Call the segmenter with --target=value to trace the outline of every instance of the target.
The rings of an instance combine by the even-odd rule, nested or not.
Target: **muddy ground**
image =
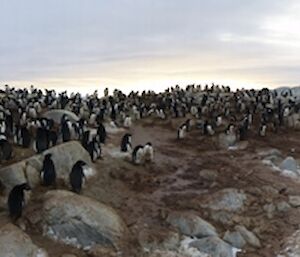
[[[246,149],[233,151],[225,150],[219,148],[215,138],[202,136],[196,128],[190,132],[185,140],[179,142],[176,138],[176,129],[182,120],[162,121],[145,120],[136,123],[130,131],[133,136],[133,145],[144,144],[151,140],[155,150],[155,162],[144,166],[136,166],[124,160],[113,158],[107,154],[111,149],[118,148],[121,138],[125,131],[110,135],[105,146],[103,159],[96,162],[97,177],[88,182],[82,194],[90,197],[114,207],[129,227],[131,233],[126,256],[145,256],[138,242],[138,235],[142,230],[153,231],[153,237],[163,237],[163,230],[169,226],[165,220],[168,213],[179,210],[195,211],[204,219],[212,223],[221,235],[230,227],[219,224],[213,220],[209,212],[200,206],[208,195],[224,188],[235,188],[244,190],[248,197],[245,210],[235,222],[237,224],[244,224],[251,230],[256,232],[262,244],[262,248],[258,249],[248,247],[238,256],[245,257],[259,256],[264,257],[274,257],[281,248],[284,240],[300,227],[300,213],[298,209],[292,208],[283,213],[276,213],[273,218],[268,218],[263,209],[264,204],[288,201],[288,195],[300,195],[300,187],[298,183],[289,178],[283,177],[263,164],[257,153],[263,150],[274,148],[279,149],[285,157],[289,155],[300,160],[300,132],[292,131],[287,132],[283,130],[276,134],[272,133],[265,138],[259,137],[254,132],[250,134]],[[40,231],[28,225],[26,231],[35,243],[48,251],[50,257],[56,257],[66,253],[72,253],[78,256],[89,256],[84,252],[40,236]],[[45,192],[45,188],[35,188],[32,193],[32,200],[26,208],[26,215],[33,215],[34,209],[38,206],[39,196]],[[199,173],[203,168],[217,171],[218,175],[213,181],[202,178]],[[6,210],[2,210],[0,214],[0,225],[7,219]],[[22,156],[28,156],[33,152],[25,152]],[[19,154],[16,158],[21,159]]]

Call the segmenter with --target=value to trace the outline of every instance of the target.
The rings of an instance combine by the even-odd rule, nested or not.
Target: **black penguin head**
[[[76,162],[76,165],[80,166],[84,166],[87,165],[84,161],[80,160]]]
[[[28,191],[29,190],[31,190],[31,187],[27,184],[29,183],[24,183],[20,185],[19,184],[20,189]]]
[[[45,159],[50,159],[52,157],[52,153],[49,153],[45,155]]]
[[[146,145],[151,146],[152,146],[152,143],[151,142],[147,142]]]

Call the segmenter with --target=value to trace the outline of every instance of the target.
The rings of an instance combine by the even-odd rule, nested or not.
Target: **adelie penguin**
[[[24,184],[17,185],[10,191],[7,204],[8,204],[9,215],[12,220],[15,221],[22,216],[22,212],[24,207],[25,201],[24,190],[28,190],[27,191],[31,189],[27,183],[22,183]]]
[[[95,162],[96,160],[101,158],[101,145],[97,140],[95,136],[87,145],[87,147],[86,149],[89,153],[92,161]]]
[[[50,154],[46,154],[43,162],[43,166],[41,172],[41,180],[43,185],[46,186],[50,186],[55,185],[56,181],[56,171],[54,163],[51,157],[52,157],[52,154],[48,153]]]
[[[187,124],[185,123],[184,123],[178,128],[177,133],[177,139],[181,139],[185,138],[188,128]]]
[[[85,179],[85,176],[84,171],[85,167],[87,164],[83,161],[79,160],[81,161],[77,161],[72,168],[71,172],[69,176],[70,186],[71,184],[72,191],[78,194],[80,193],[84,185],[86,177]]]
[[[106,130],[103,124],[101,123],[99,123],[97,130],[97,139],[98,139],[100,143],[105,144],[106,139],[107,135]]]
[[[9,142],[6,137],[3,133],[0,133],[0,161],[5,160],[10,160],[12,157],[12,146]]]
[[[134,149],[132,153],[132,162],[135,164],[142,164],[144,161],[144,147],[141,145],[137,145]]]
[[[130,152],[132,149],[132,135],[128,133],[126,133],[123,137],[121,141],[121,152]]]
[[[144,148],[143,152],[144,150],[143,156],[144,154],[144,161],[147,162],[153,162],[154,156],[154,150],[152,145],[149,141],[144,147]]]

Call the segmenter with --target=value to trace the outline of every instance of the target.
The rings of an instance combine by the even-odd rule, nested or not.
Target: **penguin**
[[[144,147],[143,152],[144,150],[144,161],[147,162],[153,162],[154,156],[154,152],[152,144],[149,141]]]
[[[92,161],[94,162],[101,157],[101,145],[96,139],[96,137],[94,137],[87,145],[87,150],[89,153]]]
[[[3,133],[0,133],[0,161],[5,160],[10,160],[12,157],[12,146],[9,142],[6,137]]]
[[[43,162],[43,166],[41,172],[41,179],[43,183],[44,186],[50,186],[55,185],[56,179],[56,172],[53,160],[51,159],[52,155],[51,153],[47,154],[46,154]]]
[[[132,125],[132,120],[130,116],[128,115],[127,115],[124,121],[123,127],[124,126],[126,128],[130,128]]]
[[[209,124],[208,123],[206,127],[207,133],[211,136],[212,136],[216,133],[215,132],[212,127],[213,126]]]
[[[178,128],[177,133],[177,139],[181,139],[185,138],[188,128],[187,129],[187,124],[185,123],[183,124]]]
[[[15,134],[14,138],[14,142],[19,145],[23,147],[23,148],[27,148],[30,147],[31,141],[31,135],[29,129],[28,130],[27,126],[16,126]]]
[[[71,172],[69,176],[70,186],[71,184],[72,191],[78,194],[80,194],[82,188],[83,188],[85,181],[84,166],[87,165],[84,161],[80,160],[76,162],[72,168]]]
[[[29,191],[27,190],[31,190],[31,189],[27,183],[23,183],[15,186],[13,188],[10,192],[8,197],[8,201],[7,203],[8,205],[9,215],[12,220],[15,221],[21,217],[22,215],[22,211],[25,203],[24,190]]]
[[[137,145],[134,149],[132,153],[132,162],[135,164],[142,164],[144,160],[144,147],[141,145]]]
[[[33,147],[34,145],[34,150],[38,153],[40,153],[48,149],[49,147],[49,143],[48,132],[46,128],[43,128],[41,127],[37,129],[36,137]]]
[[[106,139],[107,135],[106,130],[103,124],[101,123],[99,123],[97,130],[97,136],[100,143],[105,144]]]
[[[71,133],[70,129],[72,126],[71,122],[66,118],[66,115],[61,124],[61,130],[63,142],[67,142],[71,140]]]
[[[123,137],[121,141],[121,152],[130,152],[132,149],[132,145],[131,143],[132,139],[132,135],[128,133],[126,133]]]
[[[266,123],[262,123],[260,126],[259,131],[259,135],[262,137],[266,136],[266,131],[267,127]]]

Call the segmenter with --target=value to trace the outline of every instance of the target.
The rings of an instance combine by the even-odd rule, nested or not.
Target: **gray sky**
[[[1,21],[0,26],[0,83],[21,86],[33,84],[43,87],[83,91],[101,89],[105,86],[118,87],[122,90],[151,88],[156,89],[179,83],[183,85],[188,82],[203,83],[211,81],[237,86],[253,87],[270,86],[270,87],[300,85],[300,2],[296,0],[163,0],[28,0],[0,0]]]

